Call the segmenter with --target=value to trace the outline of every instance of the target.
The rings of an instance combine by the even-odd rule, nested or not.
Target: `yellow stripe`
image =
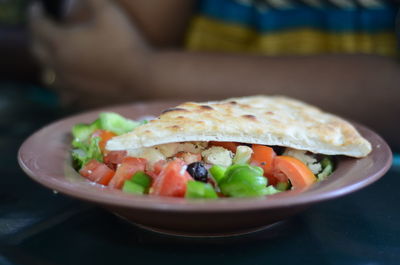
[[[323,53],[361,53],[394,56],[398,55],[396,37],[394,32],[386,32],[370,34],[364,33],[331,33],[313,29],[305,28],[262,35],[250,29],[238,25],[221,23],[221,22],[204,17],[199,16],[194,19],[188,34],[186,43],[189,50],[200,51],[248,52],[269,55],[303,55]]]

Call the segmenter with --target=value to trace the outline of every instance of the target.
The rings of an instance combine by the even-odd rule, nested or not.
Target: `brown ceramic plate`
[[[115,111],[127,117],[134,119],[147,115],[159,115],[162,110],[175,105],[178,102],[155,102],[151,103],[128,105],[84,113],[55,122],[43,128],[28,138],[20,148],[18,158],[21,167],[31,178],[49,188],[75,198],[95,203],[136,224],[157,231],[185,235],[221,235],[238,234],[259,229],[298,213],[305,208],[315,203],[345,195],[360,189],[374,182],[384,175],[391,165],[392,157],[390,149],[383,139],[371,130],[361,125],[356,125],[361,134],[371,142],[373,150],[369,156],[359,159],[339,157],[336,170],[327,180],[317,183],[305,192],[298,193],[290,191],[270,196],[258,198],[226,198],[215,200],[189,200],[181,198],[174,198],[151,196],[136,196],[107,188],[91,183],[80,176],[71,166],[70,147],[71,137],[69,133],[74,124],[84,122],[91,122],[96,119],[99,113],[103,111]]]

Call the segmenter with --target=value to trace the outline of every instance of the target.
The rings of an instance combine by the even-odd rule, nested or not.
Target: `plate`
[[[339,156],[336,171],[325,180],[317,183],[304,192],[289,191],[261,198],[223,198],[216,200],[189,200],[181,198],[176,198],[152,196],[136,196],[91,183],[82,177],[73,169],[70,156],[71,128],[76,123],[89,123],[96,119],[99,113],[105,111],[113,111],[130,118],[137,119],[144,116],[159,115],[163,110],[178,104],[178,102],[164,102],[140,103],[107,108],[72,116],[53,123],[36,132],[25,141],[19,151],[18,158],[21,168],[34,180],[48,188],[80,200],[91,202],[99,205],[134,224],[158,232],[177,235],[202,236],[213,236],[236,235],[259,230],[291,216],[316,203],[340,197],[365,187],[382,177],[389,168],[392,161],[392,154],[388,145],[381,137],[371,130],[361,125],[355,124],[360,133],[372,143],[373,150],[367,157],[360,159]]]

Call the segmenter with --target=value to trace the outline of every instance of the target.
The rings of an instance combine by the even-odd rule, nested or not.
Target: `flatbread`
[[[355,128],[347,121],[300,101],[280,96],[249,96],[251,97],[233,98],[225,100],[199,103],[191,102],[184,103],[174,108],[167,109],[157,118],[127,134],[116,137],[108,141],[106,149],[111,150],[128,150],[175,142],[198,141],[229,141],[277,146],[283,146],[328,155],[345,155],[355,157],[365,157],[371,150],[371,144],[359,134]]]

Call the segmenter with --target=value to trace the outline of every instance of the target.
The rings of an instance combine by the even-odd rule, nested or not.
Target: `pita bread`
[[[198,141],[229,141],[277,146],[283,146],[328,155],[345,155],[355,157],[364,157],[371,151],[371,144],[359,134],[355,128],[348,122],[336,116],[323,112],[317,108],[300,101],[280,96],[250,96],[252,97],[233,98],[225,100],[200,103],[190,102],[184,103],[174,108],[167,109],[157,118],[127,134],[116,137],[107,142],[107,150],[128,150],[175,142]]]

